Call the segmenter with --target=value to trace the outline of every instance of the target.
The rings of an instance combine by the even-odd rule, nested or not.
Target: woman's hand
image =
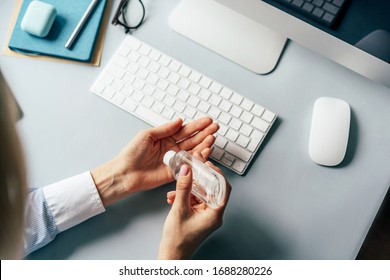
[[[173,180],[172,172],[168,167],[163,164],[163,156],[169,150],[179,151],[184,150],[191,152],[197,151],[205,158],[209,157],[211,147],[215,139],[213,135],[219,128],[208,116],[184,125],[180,119],[158,127],[147,129],[138,133],[136,137],[121,151],[117,157],[103,165],[91,171],[91,174],[93,178],[104,205],[106,206],[117,201],[122,198],[138,191],[148,190],[165,184]]]
[[[183,165],[180,170],[179,177],[176,186],[176,191],[167,193],[167,200],[172,206],[164,225],[163,233],[158,256],[159,259],[188,259],[202,242],[214,231],[222,225],[223,214],[229,198],[231,190],[230,184],[226,182],[227,189],[225,198],[221,206],[216,209],[211,208],[191,194],[192,182],[192,172],[189,166]],[[221,174],[220,170],[209,162],[205,163]]]

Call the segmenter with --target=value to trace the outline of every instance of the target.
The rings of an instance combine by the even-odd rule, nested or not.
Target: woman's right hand
[[[200,244],[213,232],[217,229],[222,226],[224,210],[228,202],[231,190],[230,184],[226,181],[227,188],[225,197],[222,205],[215,209],[210,208],[203,202],[198,199],[191,193],[192,183],[192,169],[187,165],[182,165],[176,185],[176,191],[167,193],[167,201],[172,207],[165,221],[162,238],[160,245],[158,259],[186,259],[190,258]],[[210,162],[205,163],[222,175],[221,171]]]

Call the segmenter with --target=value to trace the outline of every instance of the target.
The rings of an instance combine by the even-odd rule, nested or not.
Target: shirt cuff
[[[42,189],[48,206],[53,214],[54,219],[59,231],[64,231],[92,217],[105,211],[105,209],[101,200],[90,172],[84,172],[84,173],[47,186]]]

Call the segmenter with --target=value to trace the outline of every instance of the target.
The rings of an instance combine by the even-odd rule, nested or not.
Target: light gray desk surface
[[[372,82],[294,43],[289,43],[275,72],[264,76],[256,75],[179,35],[169,28],[168,15],[179,0],[145,1],[147,12],[146,23],[133,35],[139,38],[276,112],[279,119],[253,164],[245,176],[239,176],[223,168],[234,189],[225,214],[223,227],[207,239],[193,258],[211,259],[354,259],[390,185],[390,90]],[[0,56],[0,66],[24,113],[24,117],[18,124],[25,151],[31,186],[42,186],[93,168],[113,157],[139,131],[148,125],[91,93],[89,88],[103,68],[21,58]],[[165,193],[175,186],[171,184],[155,190],[138,194],[108,208],[106,212],[87,221],[59,235],[54,242],[29,257],[33,259],[152,259],[156,257],[164,220],[170,208],[165,201]],[[334,168],[318,166],[309,159],[307,149],[311,114],[314,101],[320,96],[331,96],[345,99],[353,109],[349,145],[346,158],[341,166]],[[125,35],[122,28],[109,25],[106,37],[101,65],[105,66]],[[0,4],[0,45],[4,45],[9,19],[15,1],[3,0]]]

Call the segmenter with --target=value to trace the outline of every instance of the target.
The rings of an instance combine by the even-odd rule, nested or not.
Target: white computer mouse
[[[335,166],[343,161],[347,148],[350,124],[350,107],[346,101],[337,98],[327,97],[321,97],[316,100],[314,105],[310,132],[309,145],[309,156],[315,163],[326,166]]]

